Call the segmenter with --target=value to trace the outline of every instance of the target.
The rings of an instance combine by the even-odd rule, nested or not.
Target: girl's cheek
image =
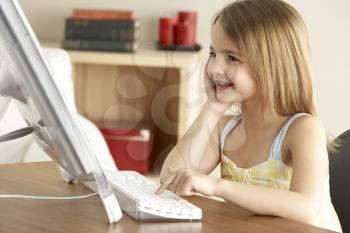
[[[210,60],[206,68],[206,71],[210,78],[211,76],[212,78],[212,71],[210,63]]]

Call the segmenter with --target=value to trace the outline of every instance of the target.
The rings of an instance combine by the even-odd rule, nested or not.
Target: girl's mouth
[[[220,90],[224,90],[234,86],[234,84],[230,82],[215,82],[216,88]]]

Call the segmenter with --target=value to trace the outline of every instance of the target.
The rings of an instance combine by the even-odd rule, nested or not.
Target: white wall
[[[312,59],[312,68],[314,72],[316,93],[321,118],[329,132],[336,136],[350,127],[350,61],[348,57],[350,53],[350,0],[289,0],[288,2],[300,11],[309,29]],[[209,28],[213,14],[225,4],[227,0],[179,0],[173,1],[153,0],[47,0],[19,0],[24,10],[39,38],[43,40],[57,40],[63,38],[64,18],[68,16],[73,8],[89,7],[106,9],[132,9],[135,16],[141,20],[141,34],[144,42],[158,40],[158,17],[166,15],[175,15],[180,10],[196,10],[199,14],[197,36],[198,42],[207,48],[209,42]]]

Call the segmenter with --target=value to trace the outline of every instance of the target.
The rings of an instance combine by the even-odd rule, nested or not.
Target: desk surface
[[[186,198],[203,209],[203,218],[201,222],[137,222],[125,215],[119,222],[111,225],[107,222],[107,218],[99,198],[95,196],[86,199],[74,200],[41,200],[19,199],[0,199],[0,232],[4,233],[13,232],[43,232],[58,233],[63,232],[76,233],[80,232],[85,233],[92,232],[96,233],[105,232],[111,233],[118,232],[128,233],[139,232],[150,233],[155,232],[159,233],[204,232],[215,232],[219,233],[232,232],[260,232],[277,232],[296,232],[311,233],[331,232],[282,218],[263,216],[257,216],[241,209],[234,205],[197,196]],[[59,175],[55,165],[51,162],[39,163],[13,164],[0,165],[0,194],[17,194],[51,196],[70,196],[90,193],[85,187],[79,184],[66,184]]]

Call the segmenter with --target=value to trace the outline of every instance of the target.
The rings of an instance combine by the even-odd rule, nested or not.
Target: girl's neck
[[[263,116],[262,107],[261,109],[262,104],[261,99],[255,99],[247,100],[241,104],[241,121],[243,128],[249,132],[253,132],[257,130],[258,129],[263,129],[271,126],[275,123],[285,119],[285,117],[281,116],[275,116],[272,114],[268,114],[268,113]]]

